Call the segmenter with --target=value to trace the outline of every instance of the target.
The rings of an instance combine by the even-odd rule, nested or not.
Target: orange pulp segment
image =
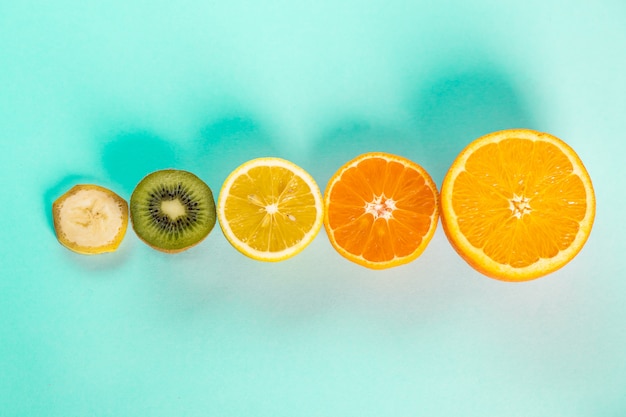
[[[331,244],[344,257],[360,265],[374,269],[383,269],[407,263],[417,258],[424,250],[434,234],[438,219],[438,194],[436,186],[427,172],[419,165],[405,158],[381,152],[372,152],[361,155],[342,166],[329,181],[324,198],[325,215],[324,224]]]
[[[595,199],[591,180],[579,157],[565,142],[551,135],[526,129],[515,129],[496,132],[479,138],[466,147],[455,160],[444,179],[441,192],[442,222],[446,234],[453,247],[474,268],[488,276],[507,281],[525,281],[543,276],[558,269],[570,261],[581,249],[589,236],[595,215]]]

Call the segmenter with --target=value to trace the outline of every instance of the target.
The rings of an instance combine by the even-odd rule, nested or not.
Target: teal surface
[[[626,307],[624,198],[626,107],[626,4],[623,0],[571,1],[415,0],[259,1],[0,1],[0,168],[4,192],[0,220],[2,259],[0,286],[0,416],[111,416],[237,416],[618,417],[626,415]],[[51,223],[51,203],[74,183],[91,182],[112,188],[127,199],[138,181],[152,170],[172,167],[195,172],[217,193],[229,172],[247,159],[268,155],[286,158],[308,170],[322,187],[341,164],[363,152],[379,150],[400,154],[425,166],[439,186],[455,155],[471,140],[493,130],[523,126],[553,133],[576,149],[592,176],[598,199],[596,223],[586,247],[568,266],[545,278],[522,284],[503,283],[481,276],[455,255],[440,227],[425,253],[411,264],[385,271],[368,271],[341,258],[332,248],[323,230],[305,251],[286,262],[266,264],[250,260],[232,248],[217,227],[201,245],[174,256],[150,250],[130,229],[117,253],[92,257],[74,254],[57,243]]]

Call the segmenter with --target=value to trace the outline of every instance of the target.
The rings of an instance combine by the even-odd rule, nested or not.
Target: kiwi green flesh
[[[140,181],[133,192],[130,199],[130,215],[133,228],[140,239],[154,248],[166,252],[180,252],[201,242],[212,230],[216,221],[216,213],[215,204],[212,192],[208,185],[195,175],[186,171],[170,169],[153,172]]]

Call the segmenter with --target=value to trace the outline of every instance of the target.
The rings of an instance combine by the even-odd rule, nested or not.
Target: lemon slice
[[[55,232],[60,243],[72,251],[83,254],[97,254],[116,251],[121,242],[127,229],[128,219],[128,205],[126,201],[112,191],[97,185],[87,184],[75,186],[54,202],[53,207],[53,217]]]
[[[280,158],[259,158],[247,162],[235,169],[226,179],[220,191],[217,207],[217,213],[220,225],[227,240],[242,253],[254,259],[264,261],[280,261],[291,257],[302,251],[315,237],[319,231],[323,222],[323,206],[321,193],[317,184],[309,174],[297,165]]]

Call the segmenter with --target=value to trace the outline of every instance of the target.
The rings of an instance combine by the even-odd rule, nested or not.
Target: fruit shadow
[[[143,130],[133,130],[135,131],[120,132],[110,140],[106,140],[102,152],[102,163],[111,181],[119,185],[124,193],[123,197],[128,199],[134,188],[143,177],[156,170],[176,167],[177,161],[177,151],[174,145],[151,132]]]
[[[307,169],[316,180],[323,193],[327,183],[332,176],[339,168],[350,160],[364,153],[378,151],[401,155],[411,159],[414,155],[411,150],[415,148],[416,136],[410,132],[403,130],[398,126],[386,125],[379,123],[372,123],[364,118],[346,117],[326,128],[317,139],[311,153],[307,157]]]
[[[185,165],[196,172],[206,181],[213,190],[216,198],[222,184],[228,175],[239,165],[251,159],[269,156],[280,156],[269,134],[257,120],[245,114],[232,114],[211,120],[201,128],[197,139],[191,142],[190,147],[185,154]]]
[[[510,128],[536,128],[537,123],[534,116],[526,104],[527,100],[513,81],[506,73],[495,66],[483,67],[444,66],[423,79],[407,100],[406,105],[411,121],[409,128],[414,129],[420,145],[421,160],[427,161],[429,172],[439,187],[448,169],[460,151],[473,140],[487,133]]]

